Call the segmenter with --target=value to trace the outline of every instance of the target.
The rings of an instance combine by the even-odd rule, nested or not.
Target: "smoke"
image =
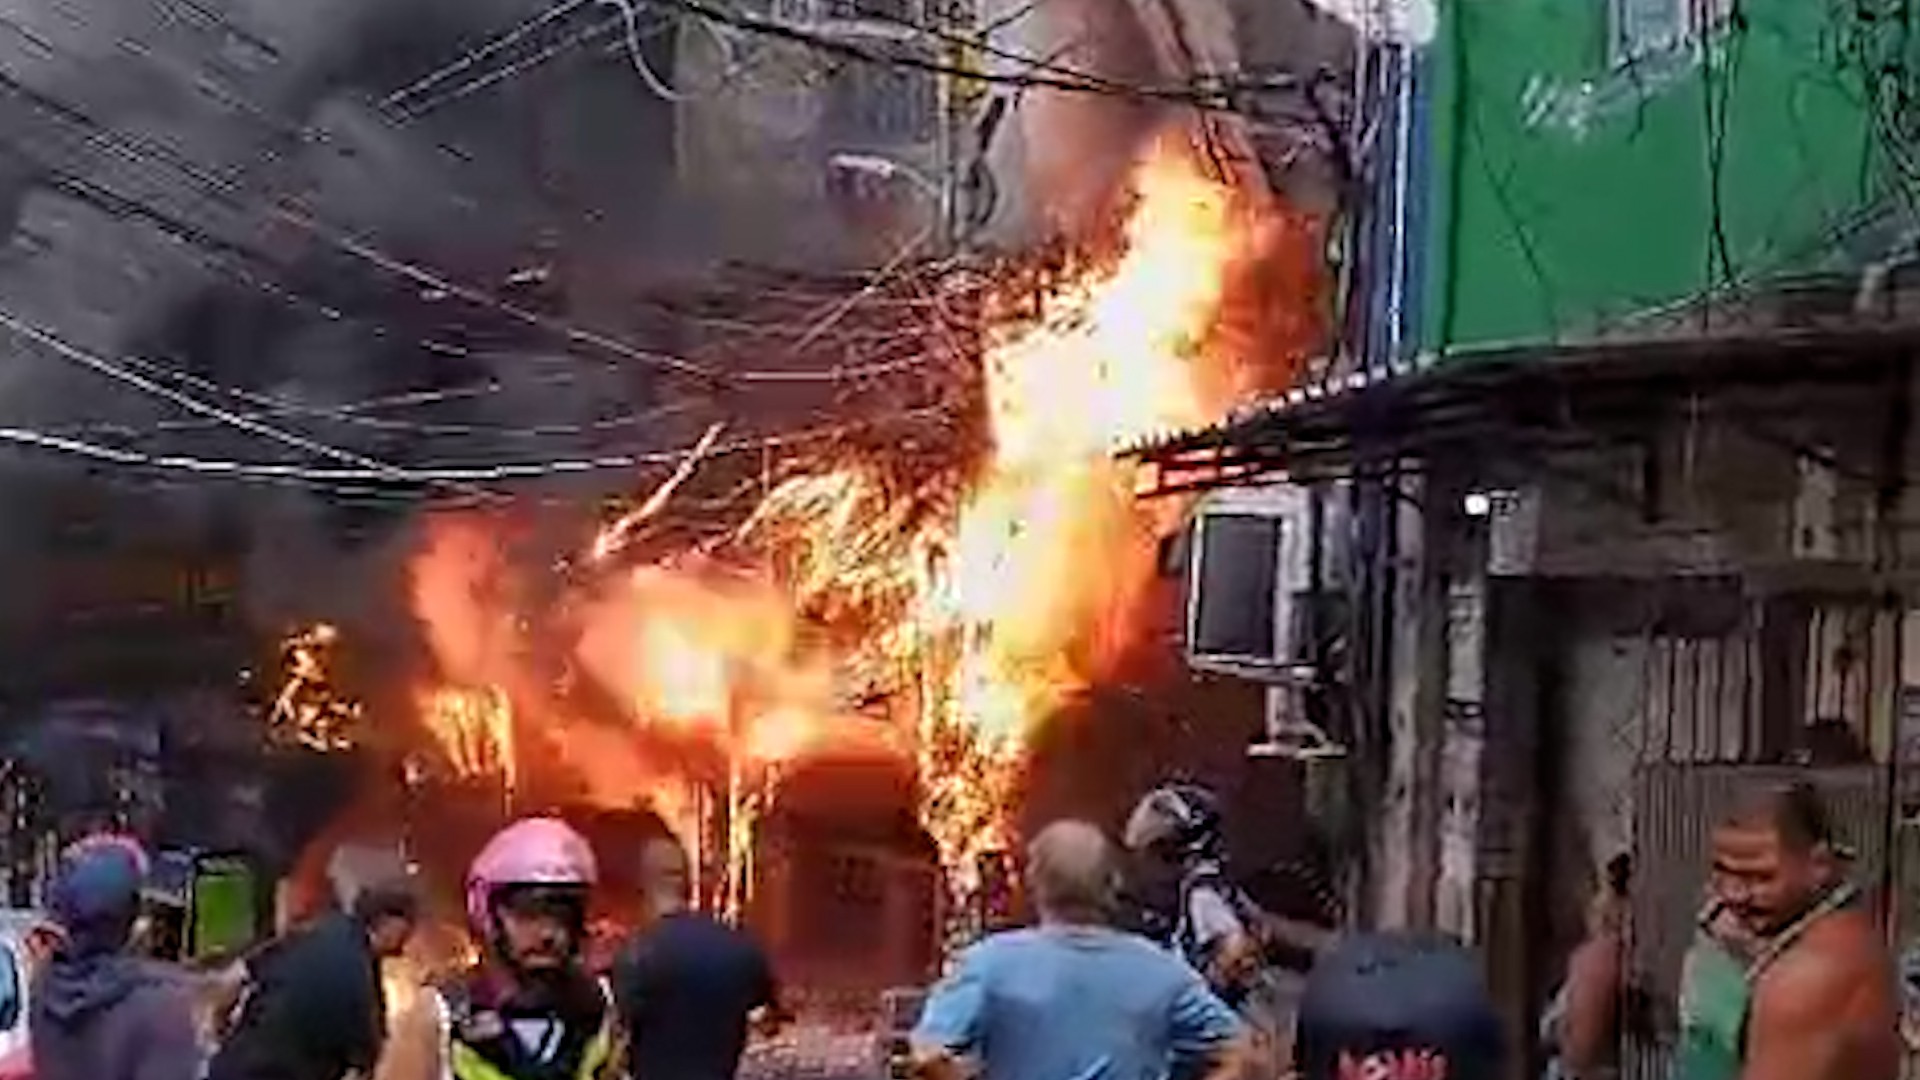
[[[562,352],[563,343],[484,306],[448,299],[341,247],[329,231],[557,317],[604,320],[619,282],[645,273],[652,205],[671,183],[671,116],[624,65],[584,49],[464,97],[450,93],[526,53],[495,56],[394,108],[382,99],[547,8],[551,0],[242,0],[184,5],[174,0],[80,0],[23,14],[36,48],[0,54],[0,70],[30,90],[0,91],[1,307],[101,356],[134,357],[201,382],[171,384],[228,409],[358,455],[394,462],[471,464],[588,456],[657,441],[661,432],[607,421],[648,405],[654,390],[648,375]],[[0,541],[10,583],[33,578],[62,513],[45,493],[78,484],[110,492],[97,503],[117,534],[159,547],[206,548],[236,528],[247,537],[245,610],[265,632],[317,616],[375,633],[400,617],[395,523],[409,516],[405,504],[326,490],[234,484],[122,465],[80,466],[41,453],[0,453],[0,497],[11,507]],[[11,339],[0,372],[0,425],[47,430],[123,449],[214,459],[336,465],[190,413]],[[368,402],[425,389],[455,390],[483,384],[493,391],[455,393],[430,408],[367,408]],[[278,209],[291,203],[326,225],[320,233],[291,224]],[[579,28],[565,18],[544,29],[535,49]]]

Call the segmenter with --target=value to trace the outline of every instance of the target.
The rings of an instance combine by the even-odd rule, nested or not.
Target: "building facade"
[[[1125,89],[1238,84],[1247,100],[1298,99],[1298,73],[1332,72],[1335,87],[1353,59],[1351,37],[1337,21],[1299,0],[1268,4],[1221,0],[1065,0],[1037,5],[1018,0],[767,0],[752,7],[751,19],[780,29],[770,36],[687,19],[676,30],[676,166],[680,198],[723,257],[772,265],[871,269],[962,248],[1014,248],[1062,235],[1077,235],[1109,210],[1147,136],[1169,118],[1189,120],[1195,113]],[[1332,180],[1312,124],[1294,120],[1252,123],[1221,113],[1236,168],[1282,183],[1296,200],[1316,211],[1331,201]]]
[[[1534,1046],[1534,1019],[1553,990],[1602,864],[1623,851],[1637,858],[1635,976],[1669,1005],[1706,876],[1706,828],[1741,779],[1814,769],[1904,941],[1916,927],[1906,885],[1920,859],[1904,817],[1920,648],[1915,647],[1913,448],[1912,131],[1899,116],[1914,87],[1912,45],[1876,9],[1772,2],[1442,0],[1428,37],[1380,25],[1355,74],[1365,139],[1356,141],[1344,342],[1293,392],[1141,453],[1166,485],[1289,481],[1358,508],[1346,532],[1361,600],[1349,648],[1323,674],[1344,693],[1331,727],[1352,748],[1353,789],[1367,799],[1366,921],[1443,928],[1481,946],[1515,1046]],[[1628,1047],[1629,1075],[1659,1076],[1665,1047],[1655,1037]]]

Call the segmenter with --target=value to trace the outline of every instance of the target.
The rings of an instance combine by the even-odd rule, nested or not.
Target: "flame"
[[[418,706],[420,718],[439,743],[450,764],[463,775],[498,775],[510,791],[514,785],[518,767],[513,745],[513,714],[510,699],[496,686],[469,687],[441,686],[424,692]]]
[[[638,522],[652,519],[713,441],[715,427],[665,486],[586,544],[588,575],[557,582],[564,599],[529,642],[526,567],[510,567],[496,525],[475,517],[434,517],[413,566],[413,599],[444,682],[421,692],[422,718],[456,770],[512,773],[541,743],[608,803],[644,796],[683,838],[702,836],[689,786],[732,806],[725,858],[736,870],[750,858],[750,825],[772,795],[776,770],[808,755],[857,743],[918,762],[925,823],[949,869],[965,879],[983,853],[1006,846],[1028,740],[1039,725],[1105,673],[1127,642],[1130,615],[1151,574],[1156,539],[1182,507],[1136,505],[1114,448],[1160,431],[1205,423],[1242,390],[1249,357],[1222,327],[1231,286],[1257,257],[1265,210],[1197,170],[1188,154],[1161,146],[1138,169],[1135,201],[1113,258],[1091,259],[1053,287],[1034,312],[987,329],[979,362],[985,438],[956,450],[950,468],[932,485],[909,480],[883,460],[847,457],[797,472],[773,487],[735,535],[726,557],[674,557],[625,568]],[[554,686],[585,684],[620,715],[611,725]],[[691,745],[721,752],[717,771],[671,748]],[[533,658],[550,638],[564,642],[544,665]]]
[[[269,728],[276,739],[324,752],[351,748],[355,729],[364,711],[361,703],[345,695],[335,684],[332,672],[334,653],[340,637],[337,627],[322,622],[293,632],[281,644],[283,679],[268,712]]]

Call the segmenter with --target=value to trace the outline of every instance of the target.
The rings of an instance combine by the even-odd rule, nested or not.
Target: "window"
[[[852,62],[841,65],[832,75],[829,89],[828,128],[837,142],[892,144],[926,141],[933,136],[938,107],[935,77],[926,71],[880,64]]]
[[[1736,0],[1610,0],[1611,58],[1615,64],[1627,64],[1655,54],[1673,51],[1698,41],[1723,25],[1732,13]]]

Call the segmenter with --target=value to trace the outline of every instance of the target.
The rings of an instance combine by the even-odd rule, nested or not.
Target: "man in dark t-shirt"
[[[232,1024],[210,1065],[207,1080],[332,1080],[373,1075],[385,1037],[385,1003],[380,964],[401,954],[418,920],[418,900],[408,882],[391,882],[361,891],[350,912],[335,912],[257,952],[247,960],[246,979]]]
[[[776,991],[770,965],[762,949],[750,936],[725,923],[688,909],[689,879],[686,856],[677,843],[663,839],[649,843],[643,853],[643,881],[652,915],[652,923],[623,949],[614,966],[611,982],[630,1041],[629,1060],[634,1080],[730,1080],[737,1072],[755,1013],[775,1007]]]

